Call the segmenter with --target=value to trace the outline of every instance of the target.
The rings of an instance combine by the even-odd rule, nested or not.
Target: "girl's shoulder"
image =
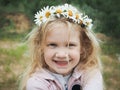
[[[83,90],[103,90],[103,80],[101,70],[98,68],[93,68],[89,69],[91,68],[88,69],[80,70],[76,72],[76,76],[79,76],[78,80],[79,79],[80,80],[80,84],[82,85]]]
[[[46,88],[47,84],[45,82],[47,81],[42,78],[39,78],[35,76],[33,76],[31,77],[27,80],[26,89],[27,90],[36,90],[42,88]]]
[[[39,70],[41,71],[37,71],[30,76],[27,81],[26,88],[26,90],[40,90],[38,89],[42,90],[40,89],[48,90],[49,84],[48,79],[53,79],[53,78],[50,74],[43,70]]]
[[[88,88],[88,89],[85,89],[85,90],[89,90],[89,88],[92,88],[92,89],[90,89],[90,90],[93,90],[94,89],[94,90],[103,90],[103,77],[102,77],[102,74],[100,69],[91,69],[91,70],[88,70],[84,72],[84,74],[82,75],[82,80],[84,82],[84,88]],[[95,89],[96,88],[96,89]]]
[[[88,69],[81,69],[83,70],[76,69],[74,70],[73,75],[76,75],[77,77],[82,76],[86,76],[84,77],[88,76],[86,77],[90,76],[88,77],[92,76],[91,77],[98,74],[101,75],[102,75],[102,73],[100,69],[98,68],[90,68]]]
[[[100,69],[96,68],[92,69],[89,69],[84,71],[83,73],[83,77],[87,78],[88,80],[92,78],[96,78],[94,77],[98,78],[102,78],[102,73]]]

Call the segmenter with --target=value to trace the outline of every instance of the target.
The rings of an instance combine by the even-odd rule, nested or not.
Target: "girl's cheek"
[[[55,52],[55,50],[49,49],[45,51],[46,55],[49,56],[53,56]]]

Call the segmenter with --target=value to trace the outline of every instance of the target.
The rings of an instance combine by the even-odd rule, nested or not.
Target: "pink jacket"
[[[72,87],[76,84],[78,84],[82,86],[82,90],[103,90],[103,87],[102,76],[99,70],[97,69],[96,69],[92,71],[87,72],[89,71],[81,71],[79,73],[76,69],[70,78],[68,82],[68,90],[72,90]],[[46,71],[47,70],[41,69],[43,70],[35,72],[29,79],[28,79],[26,87],[26,90],[63,90],[63,88],[60,83],[56,80],[56,78],[51,75],[51,74]]]

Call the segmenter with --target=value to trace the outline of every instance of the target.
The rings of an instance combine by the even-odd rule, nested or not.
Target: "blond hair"
[[[38,27],[29,34],[29,38],[28,40],[30,44],[29,44],[31,51],[32,61],[27,70],[23,75],[22,78],[21,82],[20,87],[19,89],[21,90],[25,89],[26,82],[27,80],[31,75],[32,74],[37,70],[35,69],[40,69],[44,67],[44,68],[47,67],[47,66],[44,60],[43,53],[43,49],[44,45],[43,44],[47,34],[48,30],[47,29],[49,28],[47,28],[50,24],[63,23],[67,25],[68,25],[69,22],[70,25],[77,26],[79,28],[80,36],[80,41],[82,49],[82,53],[80,59],[80,61],[77,67],[76,68],[80,69],[78,70],[85,69],[89,69],[98,68],[100,67],[99,62],[99,48],[100,50],[98,42],[95,36],[92,31],[88,30],[85,28],[83,28],[79,25],[72,22],[71,20],[63,18],[59,18],[61,19],[52,19],[43,24],[42,23],[40,27]]]

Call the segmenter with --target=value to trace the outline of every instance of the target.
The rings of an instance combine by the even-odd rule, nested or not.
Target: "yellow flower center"
[[[88,25],[91,23],[87,22],[85,23]]]
[[[76,14],[76,19],[79,19],[79,14]]]
[[[80,20],[80,24],[83,24],[83,22],[84,21]]]
[[[48,10],[45,15],[48,19],[51,14]]]
[[[62,10],[61,9],[57,9],[56,12],[57,13],[61,14],[62,12]]]
[[[39,16],[41,17],[38,19],[42,20],[43,16]]]
[[[73,14],[71,10],[68,10],[68,14],[69,16],[73,16]]]

